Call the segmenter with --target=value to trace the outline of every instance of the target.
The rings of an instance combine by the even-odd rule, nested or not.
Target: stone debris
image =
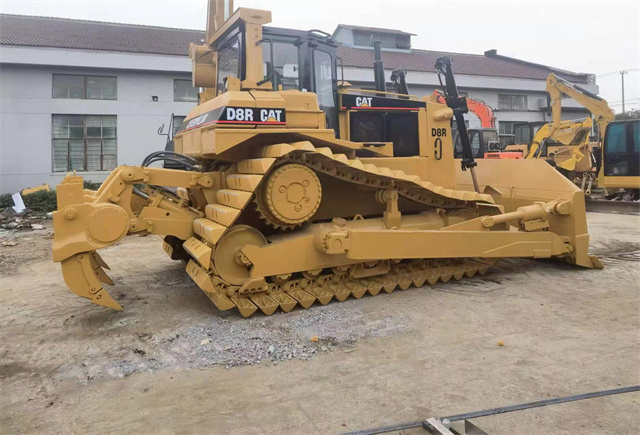
[[[142,340],[138,337],[126,337],[132,342],[118,351],[110,349],[97,358],[85,354],[86,367],[79,367],[77,362],[63,365],[57,372],[56,378],[86,382],[88,375],[91,379],[108,378],[121,378],[137,372],[146,372],[164,369],[181,369],[204,368],[217,365],[230,369],[245,365],[275,366],[286,360],[308,360],[320,354],[339,350],[354,349],[358,340],[399,334],[409,326],[408,317],[398,315],[381,317],[377,312],[364,313],[357,306],[357,301],[346,301],[341,303],[315,307],[305,310],[295,310],[289,313],[277,313],[271,316],[246,319],[231,315],[212,316],[206,321],[194,326],[187,324],[182,328],[161,334],[157,333]],[[137,346],[144,346],[144,353],[138,350]],[[131,348],[136,355],[132,357]],[[314,336],[318,341],[311,341]]]
[[[45,218],[45,214],[34,212],[27,210],[20,213],[15,212],[12,207],[8,207],[1,211],[0,212],[0,228],[7,230],[42,230],[46,227],[41,223]]]

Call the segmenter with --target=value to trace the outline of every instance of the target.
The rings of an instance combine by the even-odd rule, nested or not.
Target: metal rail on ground
[[[454,415],[436,419],[442,422],[446,420],[450,422],[459,421],[511,412],[575,401],[640,391],[640,385],[625,387],[582,394],[544,400],[489,409]],[[415,428],[424,427],[426,428],[427,420],[423,420],[357,431],[341,434],[344,435],[373,435]],[[428,419],[430,422],[434,419]]]

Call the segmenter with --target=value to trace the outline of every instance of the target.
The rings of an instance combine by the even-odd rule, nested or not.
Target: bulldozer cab
[[[327,128],[338,130],[337,86],[336,69],[336,49],[337,45],[331,38],[329,34],[316,30],[307,31],[270,27],[263,27],[262,51],[264,80],[270,81],[273,89],[307,91],[316,93],[320,109],[325,113]]]
[[[338,92],[337,44],[328,33],[317,30],[305,31],[265,26],[271,19],[270,14],[258,10],[241,9],[223,20],[227,10],[224,2],[214,2],[210,12],[210,19],[205,46],[192,46],[191,56],[193,63],[194,85],[205,88],[202,95],[201,103],[228,91],[251,91],[258,90],[284,92],[291,91],[312,92],[316,94],[319,108],[324,112],[326,128],[334,131],[336,138],[353,142],[365,143],[374,155],[405,157],[426,155],[426,132],[420,133],[418,111],[426,109],[426,103],[413,96],[401,95],[390,92],[354,89],[343,81]]]
[[[314,92],[317,96],[318,105],[325,115],[326,127],[333,130],[338,138],[355,142],[368,143],[370,148],[380,150],[386,146],[395,157],[407,157],[420,155],[418,120],[418,110],[426,107],[424,102],[414,98],[402,98],[397,94],[384,91],[374,91],[349,88],[338,91],[336,42],[327,33],[317,30],[306,31],[264,26],[262,30],[262,37],[257,43],[261,48],[262,65],[261,78],[256,85],[275,91],[295,90],[305,92]],[[240,59],[247,59],[246,63],[255,62],[255,58],[249,58],[242,25],[214,45],[218,53],[217,90],[229,89],[225,82],[230,77],[238,78],[241,83],[247,79],[247,70]]]

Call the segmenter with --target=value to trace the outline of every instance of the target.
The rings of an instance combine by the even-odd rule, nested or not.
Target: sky
[[[321,0],[235,0],[234,6],[272,10],[273,26],[301,29],[319,29],[331,33],[338,23],[397,29],[414,33],[412,44],[413,48],[479,54],[489,49],[497,49],[500,54],[572,71],[596,74],[601,95],[617,113],[622,112],[621,70],[629,72],[624,76],[626,110],[640,108],[640,1],[517,1]],[[205,29],[207,0],[108,0],[0,0],[0,12],[4,13],[71,18],[194,29]]]

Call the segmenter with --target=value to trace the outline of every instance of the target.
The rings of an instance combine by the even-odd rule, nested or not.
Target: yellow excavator
[[[530,145],[511,145],[506,147],[505,152],[521,152],[526,159],[546,158],[548,162],[557,167],[564,175],[580,184],[579,178],[592,178],[595,173],[596,159],[592,153],[592,146],[589,141],[593,125],[591,117],[581,120],[561,120],[561,102],[563,95],[571,95],[575,96],[577,92],[584,96],[597,101],[602,99],[597,96],[562,79],[552,73],[548,76],[546,83],[546,90],[550,96],[552,112],[552,122],[543,125],[536,130]],[[586,98],[582,98],[580,102],[588,108],[592,107],[595,112],[602,113],[594,105],[587,103]],[[590,187],[584,189],[590,191]]]
[[[552,125],[559,125],[561,113],[561,101],[564,95],[570,97],[589,110],[598,127],[598,141],[594,143],[585,142],[564,151],[561,147],[548,146],[547,152],[549,156],[555,153],[556,160],[563,151],[568,158],[561,157],[558,166],[563,169],[568,176],[575,175],[574,181],[589,195],[596,185],[605,190],[605,195],[611,199],[640,200],[638,192],[640,188],[640,120],[615,121],[615,112],[608,106],[607,101],[583,88],[554,75],[550,74],[547,80],[547,92],[550,94],[553,120]]]
[[[590,254],[583,192],[543,160],[474,160],[463,116],[467,109],[465,99],[458,94],[450,57],[439,58],[435,67],[443,80],[446,104],[438,103],[433,96],[422,98],[386,91],[379,43],[374,44],[376,91],[355,89],[338,76],[336,44],[327,33],[267,27],[272,18],[269,11],[240,8],[230,15],[233,4],[210,0],[205,44],[190,46],[194,86],[202,88],[198,106],[190,112],[174,137],[174,149],[150,154],[140,166],[118,166],[96,192],[83,189],[82,177],[70,173],[57,188],[58,209],[54,214],[53,261],[61,262],[64,279],[72,292],[104,307],[122,309],[103,286],[112,282],[103,270],[108,267],[96,251],[115,244],[126,235],[161,235],[169,258],[184,261],[187,273],[221,311],[235,308],[245,317],[259,310],[266,314],[352,297],[356,298],[485,273],[500,257],[555,258],[585,268],[602,268],[600,261]],[[450,128],[455,120],[464,150],[462,160],[455,160]],[[167,167],[152,166],[163,161]]]
[[[551,73],[547,80],[546,89],[550,96],[553,125],[561,124],[562,98],[568,96],[588,109],[598,126],[598,142],[594,146],[588,142],[592,119],[588,118],[589,122],[588,130],[585,130],[585,138],[583,144],[574,146],[568,150],[564,150],[565,155],[569,157],[557,166],[566,170],[569,177],[573,177],[575,182],[589,195],[594,181],[600,169],[601,157],[601,152],[604,141],[607,125],[614,120],[615,114],[605,100],[583,88],[567,81]],[[549,147],[548,153],[555,152],[556,156],[564,151],[562,149]]]

